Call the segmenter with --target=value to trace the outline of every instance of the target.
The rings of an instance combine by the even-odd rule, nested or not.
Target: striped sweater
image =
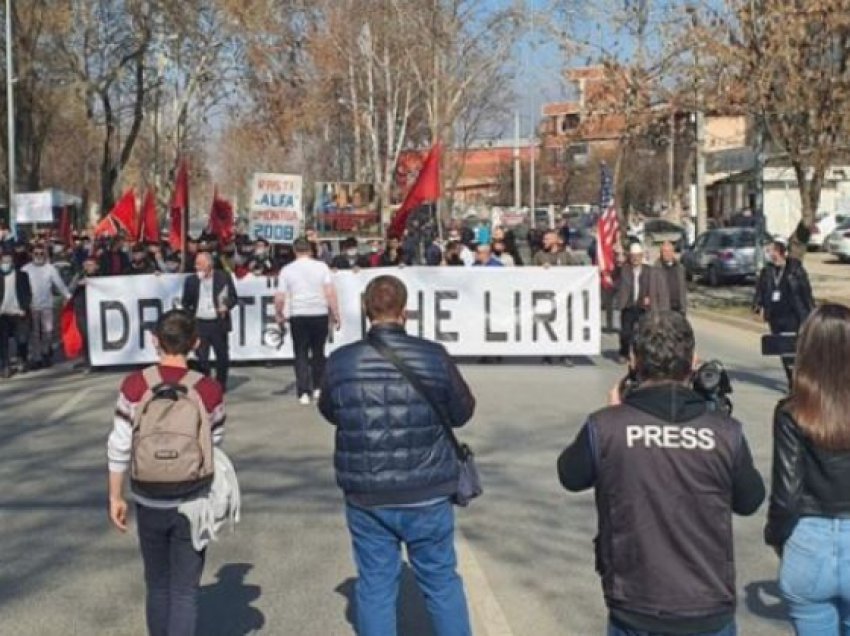
[[[115,411],[113,426],[107,442],[108,471],[116,473],[124,473],[128,470],[131,458],[132,436],[132,423],[136,410],[148,387],[141,371],[137,371],[126,377],[121,386]],[[223,439],[226,417],[224,398],[220,385],[212,378],[203,378],[195,388],[209,414],[214,444],[219,447]],[[164,382],[173,383],[179,382],[186,372],[186,368],[164,366],[160,365],[159,370]],[[153,500],[142,497],[134,493],[135,500],[142,505],[157,508],[167,508],[179,506],[182,500]]]

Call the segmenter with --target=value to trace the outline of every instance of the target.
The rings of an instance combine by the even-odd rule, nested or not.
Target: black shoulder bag
[[[393,364],[414,389],[431,407],[435,412],[455,452],[458,461],[459,471],[457,489],[453,499],[454,503],[460,506],[467,506],[471,500],[481,495],[483,491],[478,471],[474,459],[474,455],[469,446],[460,442],[455,435],[451,420],[442,404],[433,399],[422,381],[400,358],[391,348],[374,336],[369,336],[367,340],[371,346],[377,350],[380,355]]]

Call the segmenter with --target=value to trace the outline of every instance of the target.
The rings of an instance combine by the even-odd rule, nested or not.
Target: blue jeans
[[[789,606],[789,612],[798,636],[836,636],[840,634],[850,636],[850,519],[804,517],[799,521],[784,548],[779,578],[780,588]]]
[[[664,634],[622,628],[609,622],[607,636],[667,636]],[[735,623],[733,622],[724,628],[718,631],[696,634],[690,636],[736,636],[737,632]]]
[[[362,508],[351,505],[346,506],[347,523],[352,537],[354,557],[358,573],[358,579],[355,587],[357,632],[359,636],[395,636],[397,632],[397,599],[402,570],[400,544],[405,543],[409,560],[420,588],[423,593],[436,636],[471,636],[471,629],[462,581],[456,572],[456,558],[454,546],[454,511],[450,502],[446,501],[424,507],[400,508]]]
[[[147,591],[146,600],[146,614],[149,636],[194,636],[197,619],[197,594],[205,560],[205,551],[197,552],[193,547],[188,520],[174,508],[161,510],[137,505],[137,523]]]

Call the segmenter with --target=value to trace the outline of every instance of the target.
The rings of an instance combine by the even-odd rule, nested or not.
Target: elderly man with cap
[[[815,306],[812,290],[806,271],[799,260],[788,255],[788,242],[782,238],[774,238],[768,252],[769,260],[760,273],[756,288],[753,304],[754,312],[759,313],[769,325],[772,334],[796,334]],[[790,386],[792,378],[793,356],[782,356],[782,362]]]
[[[666,311],[670,309],[669,293],[663,276],[655,269],[645,262],[643,246],[638,242],[632,242],[628,251],[628,262],[623,266],[619,280],[617,292],[618,307],[621,311],[620,344],[619,353],[621,362],[627,362],[636,325],[642,316],[649,311]]]

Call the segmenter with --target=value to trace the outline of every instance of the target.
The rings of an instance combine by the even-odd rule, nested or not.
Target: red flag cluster
[[[156,193],[152,188],[147,191],[140,211],[137,210],[135,190],[129,189],[113,208],[95,227],[95,236],[116,236],[120,230],[135,241],[156,242],[160,241],[160,230],[156,204]],[[183,250],[188,229],[189,207],[189,171],[188,162],[184,160],[179,166],[170,206],[169,225],[169,241],[171,248],[178,252]],[[220,197],[216,188],[209,217],[208,228],[209,232],[216,235],[223,244],[232,241],[235,231],[235,216],[232,204],[225,199]],[[60,223],[60,230],[65,226]]]
[[[440,196],[440,165],[441,145],[438,143],[433,146],[425,160],[417,179],[393,219],[388,231],[389,237],[400,238],[404,231],[411,213],[424,203],[437,201]]]

